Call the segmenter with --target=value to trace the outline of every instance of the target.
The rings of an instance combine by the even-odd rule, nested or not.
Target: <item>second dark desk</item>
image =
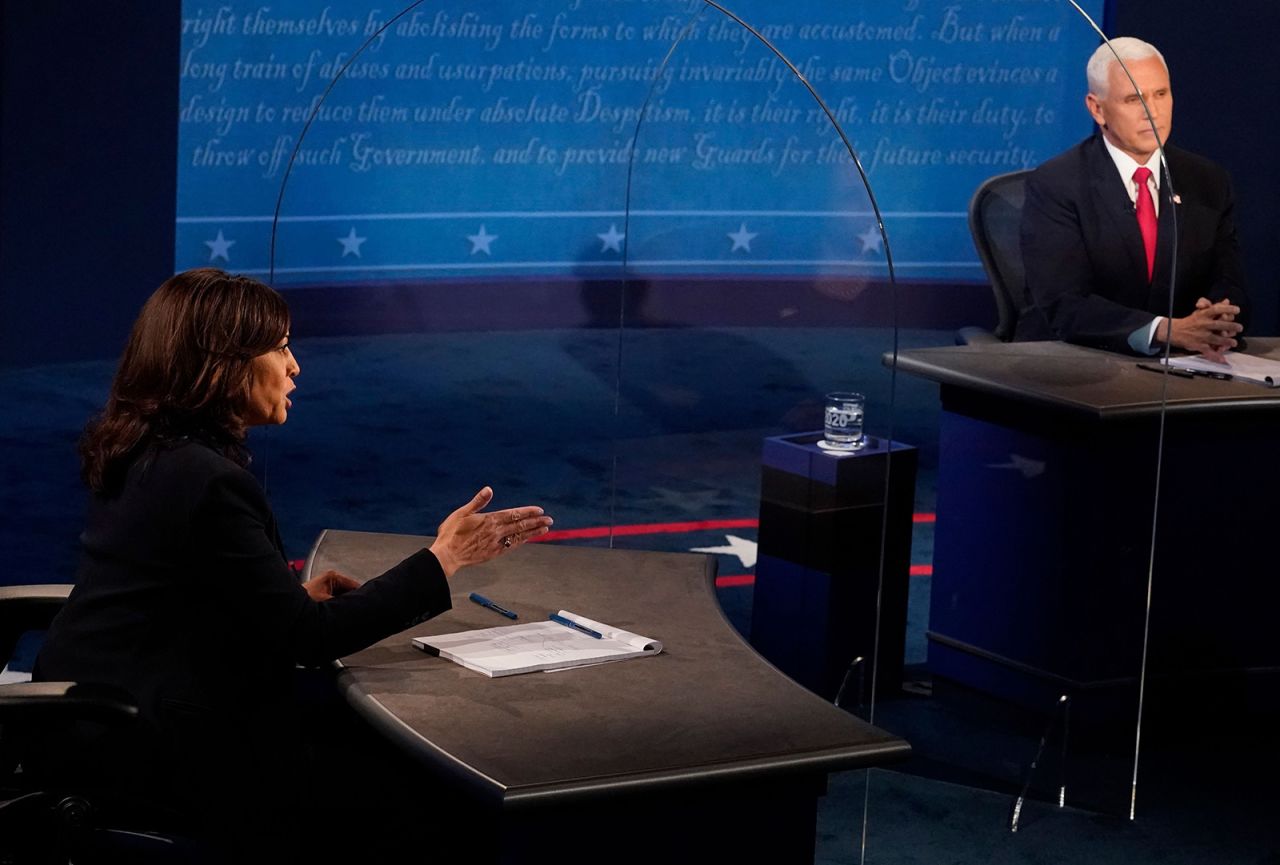
[[[1061,343],[1047,342],[912,350],[898,355],[899,370],[940,382],[942,403],[933,581],[930,606],[929,665],[937,675],[1036,706],[1052,706],[1060,694],[1122,693],[1130,707],[1142,657],[1162,396],[1168,385],[1151,610],[1149,681],[1169,683],[1167,691],[1187,707],[1209,700],[1207,683],[1248,690],[1250,680],[1280,671],[1280,649],[1270,635],[1280,592],[1274,577],[1273,496],[1280,487],[1280,392],[1249,383],[1168,377],[1137,368],[1138,359]],[[1273,341],[1252,340],[1255,354],[1275,349]]]

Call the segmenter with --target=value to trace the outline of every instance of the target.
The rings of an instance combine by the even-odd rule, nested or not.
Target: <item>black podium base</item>
[[[877,690],[881,695],[897,693],[901,686],[905,637],[912,520],[917,459],[914,447],[872,438],[854,455],[835,456],[817,447],[820,432],[766,439],[764,444],[759,540],[751,636],[755,648],[789,676],[827,699],[834,699],[849,675],[843,703],[852,705],[871,686],[874,669]]]

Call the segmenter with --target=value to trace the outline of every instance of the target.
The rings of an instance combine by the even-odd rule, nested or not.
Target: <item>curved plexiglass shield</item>
[[[851,126],[861,122],[859,87],[840,86],[825,96],[777,45],[778,36],[795,30],[787,12],[761,4],[705,4],[668,19],[676,33],[635,115],[627,183],[620,358],[621,373],[615,545],[662,545],[662,524],[633,534],[630,527],[658,506],[689,548],[717,555],[721,604],[732,622],[759,652],[803,686],[868,718],[873,718],[878,656],[894,658],[886,678],[901,678],[916,449],[895,441],[893,356],[897,342],[888,237],[840,117]],[[881,634],[879,611],[887,605],[900,613]],[[898,579],[888,585],[881,579],[885,560]]]
[[[326,474],[356,478],[372,470],[389,481],[366,493],[333,490],[308,467],[278,466],[271,481],[314,487],[312,528],[358,520],[394,531],[432,533],[437,521],[487,483],[496,490],[496,507],[540,503],[567,529],[599,528],[608,512],[616,334],[594,317],[591,303],[596,274],[608,281],[616,264],[583,253],[599,228],[597,211],[621,211],[621,201],[579,182],[570,149],[595,152],[608,142],[589,134],[569,148],[554,131],[565,125],[580,84],[577,53],[557,46],[559,3],[529,9],[514,23],[448,3],[416,3],[392,15],[373,8],[361,14],[357,34],[305,55],[315,67],[314,95],[293,97],[291,120],[304,119],[305,138],[280,136],[289,183],[280,189],[272,262],[276,283],[289,292],[300,350],[317,380],[334,383],[283,436],[315,432],[325,440]]]
[[[963,808],[974,825],[1011,831],[1049,811],[1127,815],[1131,807],[1145,644],[1162,397],[1152,386],[1144,417],[1114,423],[1127,380],[1139,388],[1150,387],[1120,346],[1088,331],[1064,332],[1078,306],[1111,308],[1086,281],[1088,237],[1106,229],[1071,195],[1098,182],[1067,167],[1093,125],[1083,108],[1084,66],[1099,40],[1079,11],[1065,3],[1013,9],[997,2],[921,6],[931,46],[917,79],[897,94],[910,128],[897,133],[937,161],[908,169],[920,182],[949,187],[947,211],[968,217],[966,227],[990,287],[959,333],[945,335],[946,346],[902,355],[900,371],[937,384],[941,405],[936,434],[936,520],[928,589],[926,662],[910,671],[903,700],[883,704],[878,722],[911,740],[926,770],[885,781],[888,797],[945,796],[937,783],[963,777],[978,790]],[[871,784],[869,838],[887,821]],[[1054,327],[1033,328],[1051,315]]]
[[[1200,523],[1181,505],[1198,495],[1197,467],[1205,446],[1212,442],[1246,455],[1270,440],[1256,387],[1275,371],[1266,355],[1274,345],[1250,332],[1255,304],[1244,276],[1237,237],[1231,180],[1223,169],[1173,141],[1174,73],[1156,47],[1128,37],[1111,37],[1098,50],[1090,66],[1090,110],[1110,151],[1121,151],[1134,161],[1114,160],[1131,182],[1133,210],[1150,287],[1146,312],[1161,315],[1151,327],[1148,353],[1159,355],[1162,368],[1154,505],[1151,518],[1153,544],[1147,588],[1129,817],[1161,814],[1160,785],[1192,765],[1222,779],[1222,756],[1185,760],[1186,744],[1206,742],[1205,727],[1224,712],[1238,718],[1243,733],[1234,745],[1237,755],[1252,752],[1262,728],[1258,720],[1276,712],[1265,682],[1275,654],[1255,637],[1262,620],[1241,607],[1228,577],[1214,592],[1205,592],[1204,575],[1217,567],[1210,546],[1188,538]],[[1257,501],[1245,494],[1219,507],[1217,517],[1246,533],[1265,530]],[[1266,566],[1267,553],[1245,543],[1233,557],[1242,574]],[[1238,413],[1221,413],[1221,409],[1237,399]],[[1196,788],[1183,784],[1179,792],[1187,796]]]
[[[972,151],[984,168],[952,167],[951,176],[970,176],[969,224],[996,303],[975,308],[958,346],[903,354],[902,371],[940,383],[942,404],[937,441],[937,519],[929,591],[928,658],[906,701],[882,704],[877,722],[905,736],[942,777],[961,778],[985,792],[954,806],[991,830],[1050,819],[1060,826],[1081,825],[1083,813],[1168,819],[1159,791],[1176,778],[1181,744],[1204,727],[1203,701],[1225,700],[1246,718],[1259,696],[1240,683],[1260,672],[1267,656],[1230,624],[1242,614],[1235,604],[1202,591],[1208,551],[1188,541],[1197,521],[1185,506],[1197,489],[1196,453],[1209,441],[1226,442],[1248,425],[1219,413],[1224,401],[1251,395],[1218,389],[1228,368],[1205,364],[1209,377],[1163,376],[1161,362],[1207,348],[1182,338],[1190,316],[1207,320],[1209,355],[1228,344],[1245,297],[1237,266],[1229,188],[1216,168],[1199,177],[1191,157],[1168,146],[1172,101],[1167,67],[1144,48],[1124,38],[1099,48],[1101,8],[1052,3],[1012,14],[1005,4],[971,3],[924,10],[935,43],[966,45],[951,71],[930,80],[931,96],[906,96],[921,122],[945,105],[953,111],[931,134],[934,152],[956,161],[952,127],[1000,116],[1001,134]],[[920,778],[887,780],[888,802],[921,795]],[[877,825],[893,825],[872,785],[869,827],[874,850]],[[1229,521],[1257,525],[1254,504],[1230,508]],[[1152,179],[1134,178],[1135,162],[1149,162]],[[1179,164],[1196,194],[1180,187]],[[996,80],[1030,86],[987,87]],[[1016,151],[1012,165],[994,161]]]

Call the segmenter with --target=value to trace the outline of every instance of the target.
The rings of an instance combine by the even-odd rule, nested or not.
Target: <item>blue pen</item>
[[[603,634],[598,632],[557,614],[550,614],[549,619],[554,622],[581,632],[596,639],[603,639]]]
[[[518,615],[514,612],[498,605],[476,592],[472,592],[469,596],[470,600],[482,606],[489,608],[510,619],[516,619]]]

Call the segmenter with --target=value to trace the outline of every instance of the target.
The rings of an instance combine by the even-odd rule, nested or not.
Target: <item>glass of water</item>
[[[818,443],[820,447],[827,450],[848,451],[857,450],[863,447],[865,443],[863,424],[865,399],[862,393],[839,391],[827,394],[825,399],[824,440]]]

